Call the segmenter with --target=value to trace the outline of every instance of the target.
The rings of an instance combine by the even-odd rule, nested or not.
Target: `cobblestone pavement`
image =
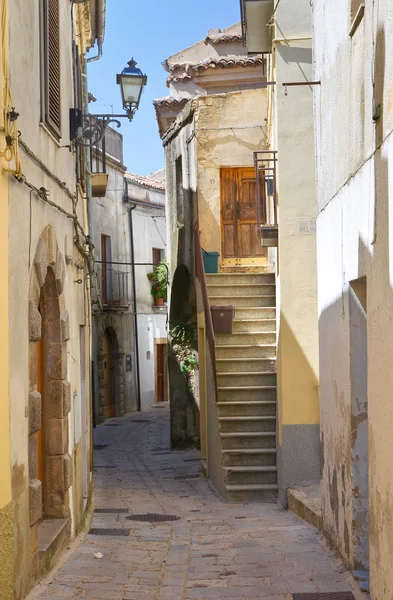
[[[281,510],[274,504],[224,504],[213,492],[204,478],[199,475],[198,453],[194,451],[169,452],[169,412],[167,407],[158,407],[140,414],[115,420],[95,430],[96,511],[91,526],[95,533],[86,536],[52,577],[33,592],[35,598],[42,600],[73,598],[124,600],[158,600],[249,599],[289,600],[295,592],[351,591],[351,580],[336,557],[327,550],[318,533],[293,514]],[[129,520],[129,516],[142,513],[155,513],[180,517],[177,521],[152,523]],[[103,553],[102,559],[95,558],[94,553]]]

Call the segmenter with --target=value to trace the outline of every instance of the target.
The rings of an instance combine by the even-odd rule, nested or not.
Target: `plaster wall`
[[[266,88],[200,97],[196,101],[195,130],[196,142],[197,170],[198,208],[202,247],[208,251],[217,251],[221,253],[221,240],[220,169],[224,167],[253,167],[253,152],[264,148],[266,139],[267,94]]]
[[[352,452],[364,428],[359,427],[358,411],[353,410],[353,386],[350,381],[353,353],[351,330],[351,307],[348,299],[350,282],[365,276],[367,283],[368,456],[370,577],[372,598],[383,600],[390,598],[393,587],[391,564],[393,531],[391,518],[393,502],[393,476],[390,458],[393,450],[391,431],[393,412],[391,400],[393,350],[390,335],[392,320],[392,170],[393,148],[392,140],[393,108],[392,102],[393,62],[391,54],[386,50],[392,45],[393,19],[390,2],[382,1],[376,6],[367,3],[363,19],[352,37],[348,36],[350,26],[349,3],[332,0],[325,2],[318,0],[314,5],[315,61],[314,79],[321,78],[322,84],[315,92],[318,190],[319,213],[317,218],[321,378],[321,428],[324,458],[322,488],[324,526],[328,535],[349,564],[356,565],[358,543],[367,544],[363,531],[356,535],[358,529],[354,514],[354,497],[358,494],[353,485],[357,464]]]
[[[137,407],[135,347],[134,340],[134,322],[132,314],[132,268],[130,264],[112,264],[112,280],[115,294],[117,289],[117,280],[122,281],[123,274],[127,275],[124,301],[129,305],[123,309],[105,309],[101,311],[98,304],[94,305],[93,316],[94,320],[93,347],[95,366],[95,406],[97,423],[100,421],[100,366],[102,359],[100,344],[102,333],[107,327],[112,327],[118,346],[118,355],[116,359],[118,365],[117,398],[118,408],[127,413],[136,411]],[[129,206],[124,202],[125,186],[124,178],[125,168],[121,163],[107,158],[107,172],[109,176],[106,196],[102,198],[92,198],[93,241],[95,248],[95,260],[102,260],[101,236],[106,235],[111,237],[111,259],[113,263],[131,263],[131,244],[130,237]],[[132,356],[132,371],[126,371],[126,355]],[[93,289],[93,301],[96,300],[96,291]],[[102,266],[97,262],[98,271],[101,272]]]
[[[153,270],[152,264],[135,265],[135,274],[137,297],[140,378],[142,411],[155,403],[155,340],[167,338],[167,307],[154,307],[154,301],[151,295],[151,284],[146,275]],[[164,257],[166,254],[167,243],[166,234],[165,199],[164,191],[139,186],[128,180],[128,201],[148,202],[150,206],[137,205],[132,213],[134,234],[135,263],[152,263],[152,248],[160,249]]]
[[[313,123],[313,94],[311,86],[290,87],[286,96],[282,83],[312,81],[312,39],[296,40],[292,38],[311,37],[311,10],[308,0],[304,0],[294,3],[287,0],[282,0],[277,8],[275,33],[276,43],[273,50],[276,85],[272,91],[275,125],[274,130],[275,148],[278,152],[279,248],[277,270],[277,320],[278,342],[277,370],[278,376],[278,467],[279,497],[282,504],[286,505],[286,489],[292,486],[319,481],[320,472],[319,449],[319,404],[318,389],[319,381],[318,346],[317,277],[315,222],[316,213],[314,128]],[[290,41],[279,42],[284,38]]]
[[[82,258],[72,242],[75,234],[72,221],[40,199],[23,184],[9,177],[8,204],[8,273],[3,279],[2,294],[8,292],[9,332],[9,355],[4,354],[0,375],[4,379],[8,370],[9,422],[11,445],[10,460],[13,507],[8,504],[2,516],[7,522],[12,518],[14,542],[6,560],[14,562],[13,598],[24,598],[38,574],[37,567],[31,558],[37,555],[37,538],[31,538],[29,496],[29,374],[36,370],[36,364],[29,364],[29,330],[28,305],[32,273],[36,268],[33,263],[40,237],[46,226],[51,226],[59,251],[59,269],[65,272],[62,309],[69,312],[70,339],[67,343],[66,375],[71,387],[71,395],[81,399],[81,359],[90,364],[90,344],[89,297],[86,285],[86,273],[77,269],[75,263]],[[71,193],[75,193],[75,155],[66,148],[60,147],[68,144],[69,109],[73,103],[71,10],[64,2],[60,4],[62,29],[61,45],[62,139],[58,143],[44,126],[40,124],[40,86],[39,11],[38,4],[14,0],[10,6],[10,80],[14,104],[20,115],[18,122],[21,139],[58,179],[48,175],[21,147],[20,156],[25,179],[37,188],[44,187],[50,192],[50,199],[68,212],[73,212],[72,200],[66,193],[61,181],[65,183]],[[87,444],[85,457],[76,453],[75,430],[74,423],[83,421],[81,403],[73,403],[68,418],[70,436],[67,450],[71,456],[73,486],[68,495],[74,498],[69,516],[75,534],[84,519],[79,510],[84,507],[82,485],[83,462],[86,458],[90,475],[90,402],[86,407]],[[86,326],[88,357],[80,356],[80,326]],[[82,227],[87,231],[85,202],[80,200],[77,211]],[[6,477],[0,493],[2,505],[6,500],[10,492]],[[90,378],[85,380],[86,398],[91,397]],[[1,432],[1,445],[8,437]],[[3,305],[2,318],[8,313]],[[3,247],[3,257],[7,257],[7,250]],[[2,237],[2,243],[6,243],[7,234]],[[1,449],[2,458],[8,454]],[[4,427],[8,420],[1,418]],[[66,263],[65,256],[73,259]]]

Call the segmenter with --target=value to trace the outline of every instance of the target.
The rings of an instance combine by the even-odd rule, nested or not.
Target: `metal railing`
[[[130,284],[130,273],[126,271],[114,270],[108,265],[103,264],[99,265],[96,264],[95,270],[96,272],[97,297],[99,295],[102,305],[107,308],[120,308],[129,307],[130,303],[130,292],[129,288]]]
[[[206,333],[212,364],[215,390],[217,394],[217,378],[216,363],[215,338],[213,325],[208,295],[207,285],[203,261],[202,250],[200,239],[199,222],[197,222],[195,226],[194,233],[195,257],[195,261],[196,275],[200,282],[201,286],[206,325]]]
[[[257,223],[258,235],[264,245],[270,246],[275,246],[278,235],[278,221],[277,198],[277,174],[276,170],[277,160],[277,151],[266,150],[254,152],[254,164],[256,175],[256,201]]]

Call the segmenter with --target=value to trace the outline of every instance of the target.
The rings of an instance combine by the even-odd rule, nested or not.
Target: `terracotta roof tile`
[[[125,178],[129,181],[145,187],[148,187],[163,191],[165,191],[165,183],[161,181],[158,181],[149,177],[139,175],[130,173],[125,173]]]
[[[241,33],[220,33],[216,35],[207,36],[204,41],[206,45],[209,43],[215,44],[213,45],[224,43],[231,43],[236,42],[243,41],[243,37]]]
[[[262,64],[265,59],[260,55],[251,56],[229,55],[224,57],[210,57],[194,63],[190,62],[176,63],[169,64],[170,73],[171,72],[179,70],[184,70],[187,75],[192,71],[198,71],[210,68],[222,67],[223,68],[241,66],[245,67],[249,66],[253,66],[257,64]]]
[[[158,99],[154,99],[153,102],[154,106],[173,106],[177,105],[179,106],[184,105],[192,98],[184,97],[177,98],[175,97],[168,96],[166,97],[160,98]]]

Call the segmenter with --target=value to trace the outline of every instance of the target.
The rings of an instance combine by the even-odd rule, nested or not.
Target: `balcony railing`
[[[262,246],[269,247],[278,245],[278,223],[276,174],[277,156],[277,151],[258,151],[254,153],[254,163],[256,174],[256,198],[258,235],[261,240]]]
[[[96,300],[100,299],[102,306],[106,309],[113,309],[128,308],[130,304],[130,272],[115,270],[108,265],[101,264],[96,266]]]

